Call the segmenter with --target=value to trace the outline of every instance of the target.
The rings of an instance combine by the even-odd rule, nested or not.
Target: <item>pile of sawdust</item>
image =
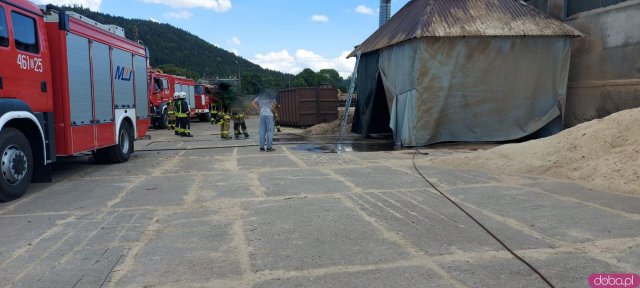
[[[430,159],[431,164],[460,168],[462,167],[488,170],[495,173],[524,174],[546,176],[554,178],[573,180],[603,191],[618,191],[622,192],[640,194],[640,108],[622,111],[605,118],[584,123],[547,138],[530,141],[525,143],[504,145],[490,150],[458,156],[452,156]]]
[[[331,122],[318,124],[308,128],[304,130],[299,134],[307,136],[328,135],[334,135],[339,134],[342,121],[344,118],[344,111],[345,110],[341,109],[339,115],[340,115],[339,119],[335,120]],[[348,134],[351,130],[353,115],[353,109],[351,109],[349,114],[345,128],[345,132]]]

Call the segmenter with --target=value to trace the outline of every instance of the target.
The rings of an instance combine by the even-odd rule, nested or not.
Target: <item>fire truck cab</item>
[[[153,121],[152,123],[154,128],[166,129],[168,124],[167,119],[167,103],[173,96],[173,80],[171,75],[165,74],[158,70],[151,70],[148,76],[148,81],[151,88],[149,94],[150,107],[153,117]]]
[[[153,123],[154,128],[165,129],[167,128],[167,103],[173,96],[175,92],[185,92],[187,95],[187,101],[191,108],[190,116],[194,118],[196,111],[195,106],[196,98],[195,90],[196,83],[192,80],[184,77],[167,74],[157,71],[152,70],[149,74],[149,83],[153,87],[149,94],[149,98],[153,117]]]
[[[145,135],[149,122],[147,86],[147,50],[144,46],[126,39],[122,27],[101,24],[72,12],[65,12],[54,6],[39,7],[26,0],[0,0],[0,151],[1,155],[0,201],[8,201],[21,197],[26,191],[31,180],[39,182],[51,181],[50,163],[54,162],[57,156],[69,156],[84,152],[92,152],[96,162],[118,163],[127,161],[134,150],[134,140]]]

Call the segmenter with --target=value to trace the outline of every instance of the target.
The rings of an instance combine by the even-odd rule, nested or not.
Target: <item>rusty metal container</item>
[[[303,127],[307,127],[322,123],[330,122],[338,119],[338,90],[335,88],[312,87],[308,88],[292,88],[279,91],[277,100],[279,105],[278,111],[280,119],[280,124],[284,126]]]

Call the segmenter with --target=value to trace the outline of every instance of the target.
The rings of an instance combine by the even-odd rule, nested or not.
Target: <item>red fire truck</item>
[[[149,96],[152,114],[153,114],[153,127],[161,129],[167,129],[167,103],[173,96],[175,92],[183,92],[187,93],[187,100],[191,107],[191,115],[193,118],[196,114],[195,102],[197,97],[195,96],[196,84],[193,80],[188,79],[184,77],[166,74],[156,70],[151,70],[148,77],[153,88],[150,92]]]
[[[211,118],[210,111],[210,107],[211,101],[214,96],[215,90],[215,86],[208,85],[202,84],[198,84],[195,88],[196,93],[195,94],[195,112],[199,120],[205,122],[209,122]]]
[[[68,156],[91,150],[97,162],[119,163],[127,161],[134,150],[134,139],[144,137],[149,125],[147,70],[147,49],[142,45],[125,39],[123,29],[117,26],[103,25],[72,12],[65,12],[51,5],[41,8],[25,0],[0,0],[0,152],[1,158],[0,201],[8,201],[21,197],[31,181],[38,182],[51,181],[50,163],[54,162],[57,156]]]

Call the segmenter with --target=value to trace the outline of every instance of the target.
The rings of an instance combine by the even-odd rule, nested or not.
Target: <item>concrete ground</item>
[[[25,197],[13,202],[0,204],[0,287],[439,287],[545,287],[545,283],[420,178],[412,166],[413,151],[321,153],[328,146],[287,144],[286,140],[301,140],[285,132],[279,135],[275,153],[258,152],[256,145],[256,121],[250,120],[251,139],[222,141],[212,125],[193,123],[194,139],[177,138],[166,131],[150,131],[151,140],[136,141],[138,151],[129,162],[117,165],[94,165],[88,155],[67,159],[56,165],[53,184],[34,184]],[[640,271],[640,197],[590,190],[575,184],[534,177],[490,175],[477,171],[454,170],[424,165],[422,159],[466,151],[441,148],[420,150],[431,154],[418,156],[416,162],[421,171],[549,279],[557,287],[586,287],[590,273],[636,273]]]

